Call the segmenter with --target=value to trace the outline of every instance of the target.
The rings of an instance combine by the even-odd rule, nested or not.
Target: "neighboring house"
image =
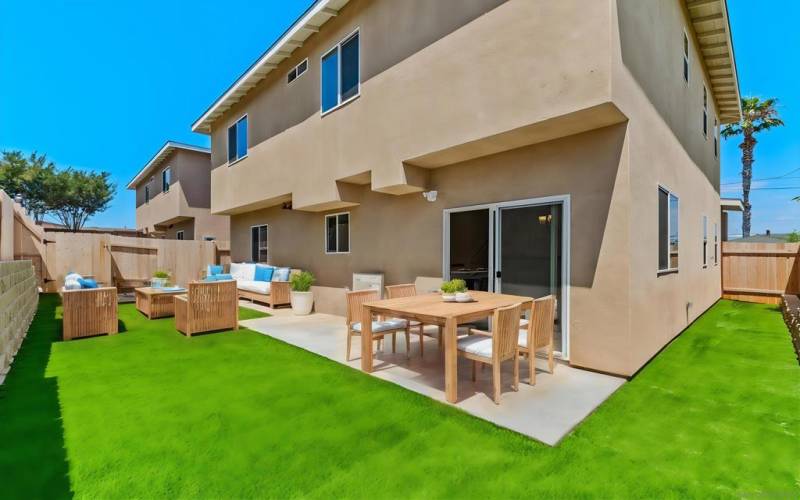
[[[353,272],[382,272],[387,284],[413,282],[417,277],[463,277],[474,288],[537,296],[558,295],[558,351],[574,365],[624,375],[631,375],[721,296],[719,257],[719,125],[739,120],[739,94],[725,1],[637,0],[319,0],[194,123],[193,130],[212,136],[211,212],[231,216],[232,260],[255,260],[313,270],[318,311],[341,312]]]
[[[229,217],[224,215],[211,215],[210,210],[210,176],[211,166],[210,149],[168,141],[128,184],[127,188],[136,191],[136,229],[149,235],[171,239],[200,240],[230,240]]]

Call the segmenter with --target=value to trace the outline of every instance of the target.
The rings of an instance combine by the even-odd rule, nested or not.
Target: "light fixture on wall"
[[[285,210],[292,210],[292,202],[284,202],[282,205],[282,209]]]
[[[433,190],[429,191],[427,191],[422,193],[423,197],[429,202],[434,202],[437,200],[438,192],[439,191]]]

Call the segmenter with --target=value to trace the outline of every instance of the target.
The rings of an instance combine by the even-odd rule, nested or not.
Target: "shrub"
[[[169,278],[169,273],[166,271],[160,270],[158,270],[154,272],[153,277],[156,278],[161,278],[165,279]]]
[[[786,242],[793,243],[800,242],[800,233],[796,230],[794,230],[788,234],[786,238]]]
[[[443,293],[450,294],[458,293],[467,291],[467,287],[465,281],[461,279],[453,279],[453,280],[442,283],[441,289]]]
[[[290,277],[290,281],[291,287],[293,291],[300,292],[308,292],[315,281],[314,275],[310,272],[306,271],[303,271]]]

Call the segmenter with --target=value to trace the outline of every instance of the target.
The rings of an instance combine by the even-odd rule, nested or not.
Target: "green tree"
[[[90,217],[107,209],[114,195],[115,186],[110,180],[110,174],[106,172],[93,172],[71,168],[56,172],[52,180],[52,184],[48,197],[48,209],[61,223],[74,232],[80,230]]]
[[[23,205],[38,223],[48,211],[48,194],[51,188],[55,172],[55,165],[47,159],[46,155],[40,155],[35,152],[26,157],[19,151],[5,151],[0,158],[0,188],[11,196],[21,196]]]
[[[771,128],[784,125],[778,114],[776,107],[777,99],[771,98],[762,100],[757,97],[741,97],[742,119],[737,123],[727,125],[721,130],[721,134],[725,139],[741,135],[743,139],[739,146],[742,152],[742,181],[743,207],[742,230],[743,237],[750,237],[751,223],[751,214],[750,193],[752,177],[752,168],[754,161],[754,151],[757,141],[755,135]]]
[[[800,233],[796,230],[794,230],[788,234],[786,238],[786,241],[790,243],[800,242]]]

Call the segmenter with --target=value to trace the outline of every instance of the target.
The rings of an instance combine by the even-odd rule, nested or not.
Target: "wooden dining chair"
[[[371,289],[367,290],[350,291],[346,293],[347,308],[346,312],[347,338],[346,360],[350,362],[351,343],[352,337],[361,335],[361,327],[362,305],[365,302],[376,301],[380,299],[378,290]],[[372,330],[373,338],[378,341],[381,349],[385,335],[392,334],[392,352],[396,353],[396,334],[399,332],[404,332],[406,336],[406,346],[410,341],[410,334],[409,325],[406,320],[398,319],[393,319],[387,320],[381,318],[372,321]]]
[[[492,365],[493,374],[494,400],[496,404],[500,404],[501,382],[501,365],[503,361],[512,360],[514,378],[512,387],[515,392],[519,390],[519,360],[517,344],[521,312],[521,304],[517,304],[495,310],[492,323],[492,333],[475,329],[471,330],[472,335],[458,339],[457,344],[458,354],[463,357],[472,360],[472,378],[475,382],[478,363]]]
[[[529,363],[529,381],[531,385],[535,385],[535,367],[536,351],[546,349],[549,373],[553,374],[555,365],[554,360],[554,332],[555,312],[557,300],[553,294],[534,300],[531,315],[526,328],[519,329],[518,348],[520,355],[527,356]]]
[[[425,325],[418,321],[413,320],[409,322],[409,330],[415,330],[419,337],[420,349],[420,356],[424,357],[424,336],[428,336],[432,338],[436,338],[438,342],[440,351],[442,350],[442,330],[441,326],[433,325]],[[386,286],[387,296],[388,299],[417,296],[416,284],[402,284]],[[410,352],[410,346],[407,342],[407,348]]]

